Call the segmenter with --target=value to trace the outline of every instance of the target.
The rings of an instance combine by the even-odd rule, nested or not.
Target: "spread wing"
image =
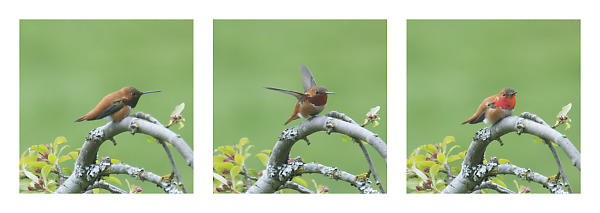
[[[299,100],[301,100],[305,97],[304,94],[297,92],[287,90],[276,88],[268,87],[264,87],[267,89],[277,91],[291,95],[295,97]]]
[[[311,72],[310,71],[305,65],[300,65],[300,69],[302,77],[304,92],[306,92],[312,88],[316,86],[316,83]]]
[[[90,118],[87,120],[96,120],[101,119],[114,113],[120,110],[125,104],[122,98],[118,100],[114,101],[107,107],[96,116],[96,117]]]

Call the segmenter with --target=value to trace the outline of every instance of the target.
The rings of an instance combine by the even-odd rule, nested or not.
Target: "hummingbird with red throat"
[[[142,92],[133,87],[124,87],[124,88],[109,94],[102,98],[102,100],[90,111],[86,114],[75,120],[75,122],[95,120],[101,119],[108,116],[115,122],[120,122],[124,118],[129,115],[131,111],[137,104],[141,96],[144,94],[159,92],[159,90],[148,91]]]
[[[294,120],[300,118],[308,118],[316,115],[320,113],[324,108],[327,102],[328,94],[336,94],[333,92],[328,91],[325,87],[321,86],[317,86],[313,76],[309,69],[304,65],[300,65],[300,69],[304,91],[303,93],[282,89],[269,87],[264,87],[267,89],[277,91],[291,95],[297,98],[297,101],[293,109],[292,115],[290,117],[284,124],[285,125]]]
[[[468,123],[473,124],[478,123],[482,121],[487,124],[494,124],[503,118],[511,115],[514,111],[514,107],[516,103],[516,93],[518,92],[511,88],[503,88],[499,93],[486,98],[482,102],[479,106],[476,112],[468,119],[461,124],[465,124]]]

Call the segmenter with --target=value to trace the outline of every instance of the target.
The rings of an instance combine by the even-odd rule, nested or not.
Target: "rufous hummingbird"
[[[300,118],[306,118],[317,115],[319,113],[323,110],[327,102],[328,94],[336,94],[333,92],[328,91],[325,87],[321,86],[317,86],[312,74],[308,68],[304,65],[300,65],[300,69],[304,91],[303,93],[282,89],[277,88],[265,87],[267,89],[273,90],[285,93],[293,96],[297,98],[298,100],[295,105],[292,114],[288,120],[283,124],[285,125],[294,120]]]
[[[161,92],[157,90],[141,92],[133,87],[124,87],[124,88],[109,94],[102,98],[102,99],[91,111],[77,119],[75,122],[95,120],[101,119],[105,117],[110,115],[113,121],[118,122],[127,116],[128,116],[132,108],[134,108],[137,104],[141,95],[156,92]]]
[[[478,123],[482,121],[487,124],[494,124],[503,118],[511,115],[514,111],[514,107],[516,103],[516,91],[511,88],[503,88],[499,93],[486,98],[482,102],[479,106],[476,112],[468,119],[461,124],[465,124],[468,123],[473,124]]]

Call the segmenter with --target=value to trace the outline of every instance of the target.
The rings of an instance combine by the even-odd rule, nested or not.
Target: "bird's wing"
[[[287,90],[283,89],[268,87],[264,87],[267,89],[277,91],[291,95],[295,97],[299,100],[301,100],[305,98],[304,94],[297,92]]]
[[[304,90],[304,92],[306,92],[312,88],[316,86],[316,83],[311,72],[310,71],[305,65],[300,65],[300,69],[302,77],[302,81]]]
[[[94,120],[101,119],[114,113],[120,110],[125,104],[124,99],[119,99],[115,101],[114,101],[107,107],[96,116],[96,117],[90,118],[87,120]]]
[[[473,124],[481,122],[485,119],[485,115],[486,107],[487,109],[486,103],[493,102],[495,96],[491,96],[487,98],[479,105],[479,106],[477,110],[470,118],[463,122],[461,123],[463,124],[470,123],[468,124]],[[481,112],[479,115],[476,113]]]

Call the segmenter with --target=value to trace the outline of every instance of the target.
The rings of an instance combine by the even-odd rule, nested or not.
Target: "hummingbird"
[[[294,120],[300,118],[307,118],[319,114],[324,108],[327,102],[328,94],[336,94],[333,92],[328,91],[325,87],[321,86],[317,86],[313,76],[309,69],[304,65],[300,65],[300,69],[304,91],[303,93],[282,89],[269,87],[264,87],[267,89],[277,91],[291,95],[297,98],[297,101],[293,109],[292,115],[290,117],[284,124],[285,125]]]
[[[101,119],[105,117],[110,115],[113,121],[118,122],[127,116],[128,116],[132,108],[134,108],[137,104],[141,95],[150,93],[159,92],[161,91],[157,90],[141,92],[133,87],[124,87],[124,88],[109,94],[102,98],[102,99],[91,111],[77,119],[75,122],[95,120]]]
[[[487,124],[494,124],[503,118],[511,115],[514,111],[514,107],[516,103],[516,93],[518,92],[511,88],[503,88],[499,93],[486,98],[482,102],[479,106],[476,112],[468,119],[461,124],[465,124],[468,123],[473,124],[478,123],[482,121]]]

